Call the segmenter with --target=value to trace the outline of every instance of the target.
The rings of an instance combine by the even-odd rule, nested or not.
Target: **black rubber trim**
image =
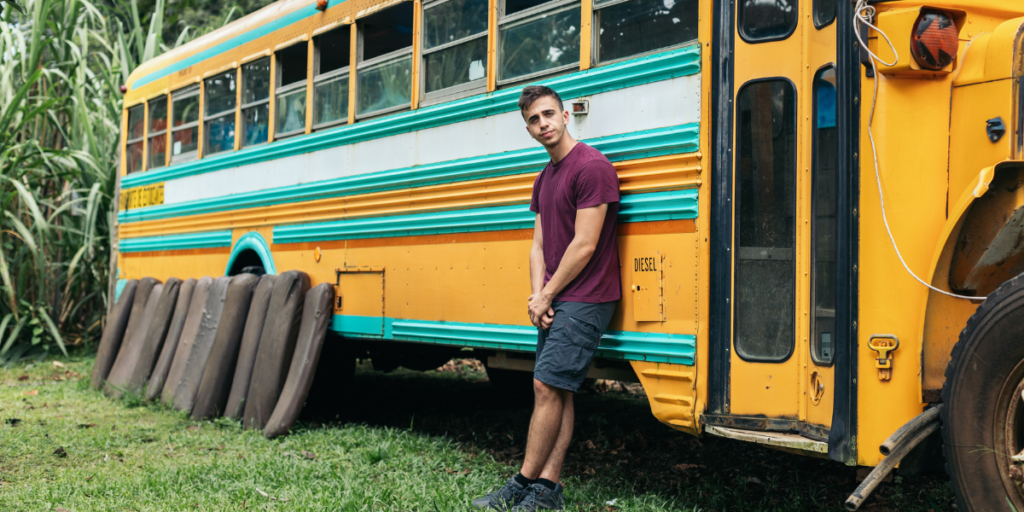
[[[744,32],[742,24],[740,26],[739,31],[742,39],[749,44],[759,44],[786,40],[795,33],[798,26],[801,20],[799,14],[793,23],[789,28],[788,32],[775,36],[763,38],[753,38]],[[799,13],[799,0],[793,0],[792,9]],[[738,15],[742,16],[742,9]]]
[[[709,302],[708,413],[729,413],[729,393],[731,333],[731,305],[732,183],[732,166],[734,71],[733,63],[735,34],[734,0],[714,2],[713,6],[711,117],[711,174],[710,251]]]
[[[859,221],[856,209],[859,203],[859,187],[860,101],[861,82],[860,51],[853,29],[854,6],[850,2],[840,1],[837,12],[837,109],[839,177],[838,181],[837,232],[837,285],[838,291],[836,313],[837,332],[835,365],[834,406],[830,433],[828,454],[831,459],[849,464],[855,464],[857,459],[857,341]]]

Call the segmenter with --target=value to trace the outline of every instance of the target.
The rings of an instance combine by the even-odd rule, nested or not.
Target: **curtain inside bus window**
[[[500,78],[504,80],[523,79],[549,71],[578,64],[580,52],[580,31],[581,11],[578,3],[574,2],[567,7],[545,12],[519,20],[510,21],[502,26],[499,47]]]
[[[410,103],[412,88],[412,34],[414,7],[412,2],[404,2],[366,17],[360,21],[359,28],[362,33],[362,52],[357,77],[358,114],[366,115],[398,108]]]
[[[314,127],[325,126],[347,121],[348,117],[349,76],[348,72],[351,54],[351,26],[347,25],[314,37],[314,45],[316,53],[314,96]]]
[[[795,90],[788,80],[769,80],[747,84],[738,95],[735,220],[736,224],[735,279],[735,323],[734,340],[736,353],[747,360],[766,361],[783,361],[792,354],[795,336],[795,287],[796,141]]]
[[[815,111],[812,200],[812,303],[814,307],[811,330],[812,334],[811,352],[813,360],[820,364],[831,364],[834,355],[836,324],[835,315],[837,292],[837,269],[836,265],[837,249],[838,149],[836,114],[836,75],[834,67],[819,71],[814,82]]]
[[[236,85],[237,71],[234,69],[214,76],[205,81],[206,100],[205,105],[205,128],[206,146],[204,146],[204,155],[210,155],[234,149],[235,131],[235,112],[237,92]]]
[[[594,6],[598,20],[598,62],[608,62],[697,40],[698,34],[699,8],[699,0],[612,0],[601,2],[595,2]]]
[[[487,53],[488,0],[444,0],[444,1],[424,7],[424,57],[425,91],[430,93],[477,81],[482,81],[486,77]]]
[[[198,148],[199,100],[199,86],[195,85],[172,92],[171,119],[172,138],[171,155],[171,162],[182,162],[194,159]]]
[[[744,39],[751,42],[777,40],[785,38],[795,30],[797,18],[797,0],[739,0],[739,32]]]
[[[143,170],[143,150],[145,131],[145,106],[141,104],[131,107],[128,111],[128,129],[126,149],[126,164],[128,173],[138,172]]]
[[[149,102],[149,132],[148,136],[149,152],[149,161],[146,169],[158,168],[165,166],[166,160],[166,154],[167,138],[166,134],[167,124],[167,96],[161,96]]]
[[[276,52],[277,80],[275,111],[276,121],[274,138],[305,133],[306,103],[306,81],[308,69],[308,44],[303,42]]]
[[[270,57],[242,65],[242,118],[243,128],[241,146],[245,147],[267,142],[268,138],[269,122],[270,66]]]

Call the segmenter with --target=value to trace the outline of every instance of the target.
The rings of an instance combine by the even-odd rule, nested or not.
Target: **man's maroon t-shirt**
[[[555,297],[555,301],[569,301],[595,303],[615,301],[621,298],[619,263],[616,232],[620,198],[618,177],[614,168],[605,156],[595,149],[583,143],[578,143],[557,165],[550,162],[535,180],[530,210],[540,214],[546,270],[545,285],[555,273],[567,248],[575,236],[576,210],[609,204],[595,252],[580,274]]]

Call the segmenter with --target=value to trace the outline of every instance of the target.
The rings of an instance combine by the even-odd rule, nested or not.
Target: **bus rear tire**
[[[1024,450],[1024,346],[1020,339],[1024,331],[1024,274],[1005,282],[985,300],[969,320],[951,354],[951,360],[946,369],[943,391],[942,430],[947,472],[956,495],[958,511],[1008,510],[1010,503],[1017,510],[1024,510],[1024,464],[1015,464],[1011,458]]]

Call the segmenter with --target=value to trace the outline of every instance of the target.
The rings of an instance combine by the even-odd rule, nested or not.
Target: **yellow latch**
[[[897,350],[899,346],[899,340],[895,335],[887,334],[878,334],[870,336],[868,347],[879,354],[875,365],[878,370],[878,378],[883,381],[887,381],[891,379],[892,371],[892,360],[891,353]]]

